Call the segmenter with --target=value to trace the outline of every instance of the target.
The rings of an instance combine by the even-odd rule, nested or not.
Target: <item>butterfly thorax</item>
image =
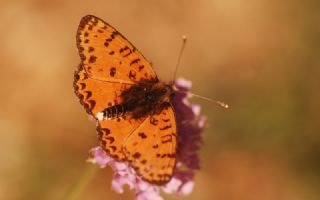
[[[170,100],[174,94],[174,90],[172,86],[159,81],[155,79],[149,80],[143,80],[123,91],[120,95],[121,100],[122,103],[107,107],[101,113],[105,119],[112,119],[118,117],[123,116],[129,113],[134,119],[139,119],[147,116],[161,113],[162,110],[167,108],[170,104]]]

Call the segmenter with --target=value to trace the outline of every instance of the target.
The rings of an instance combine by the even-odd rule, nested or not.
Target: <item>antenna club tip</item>
[[[181,37],[184,42],[187,40],[187,36],[186,35],[182,35],[182,37]]]
[[[217,101],[217,104],[226,109],[230,108],[229,107],[229,105],[223,102],[219,101]]]

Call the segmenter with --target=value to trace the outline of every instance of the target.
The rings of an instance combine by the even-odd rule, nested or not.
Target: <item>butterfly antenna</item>
[[[219,101],[209,98],[199,95],[189,92],[178,90],[177,91],[177,92],[186,93],[186,94],[190,94],[195,97],[197,97],[201,99],[206,100],[213,103],[217,104],[217,105],[222,107],[226,109],[230,108],[229,107],[229,105],[221,101]]]
[[[221,101],[214,100],[200,95],[194,94],[190,92],[187,92],[179,90],[176,87],[176,91],[178,92],[190,94],[195,97],[197,97],[201,99],[203,99],[216,104],[226,109],[230,108],[229,107],[229,105]],[[184,50],[186,45],[187,39],[187,38],[184,34],[182,37],[182,45],[179,54],[175,69],[173,76],[172,83],[173,84],[176,77],[176,76],[180,63],[183,53]]]
[[[173,82],[175,80],[179,65],[180,65],[180,63],[184,49],[186,44],[187,38],[184,34],[182,37],[182,44],[179,54],[178,59],[176,64],[175,69],[173,76],[173,80],[172,78]]]

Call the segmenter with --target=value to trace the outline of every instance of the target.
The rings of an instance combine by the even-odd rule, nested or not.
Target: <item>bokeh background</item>
[[[73,92],[73,73],[80,61],[76,48],[75,35],[81,17],[87,14],[93,14],[112,24],[122,33],[151,61],[161,80],[169,81],[172,77],[181,43],[181,35],[187,35],[188,41],[178,74],[192,81],[194,93],[228,102],[232,108],[226,110],[211,103],[198,99],[192,101],[202,105],[202,110],[208,119],[201,152],[201,170],[196,174],[194,193],[186,197],[164,195],[166,199],[235,200],[311,200],[320,199],[320,90],[320,25],[320,4],[318,0],[299,1],[295,0],[278,1],[274,0],[163,0],[159,1],[139,0],[69,1],[11,0],[0,2],[0,59],[1,63],[0,92],[0,199],[62,199],[83,173],[87,165],[88,150],[97,144],[95,125],[88,118]],[[77,199],[133,199],[134,193],[127,191],[121,195],[114,192],[109,185],[113,174],[110,168],[95,170]]]

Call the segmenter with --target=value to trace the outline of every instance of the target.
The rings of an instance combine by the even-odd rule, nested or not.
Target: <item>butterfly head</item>
[[[146,98],[151,100],[156,99],[160,102],[158,103],[170,102],[171,98],[174,96],[175,92],[174,88],[170,85],[162,82],[159,82],[155,84],[154,85],[150,92],[146,92]]]

